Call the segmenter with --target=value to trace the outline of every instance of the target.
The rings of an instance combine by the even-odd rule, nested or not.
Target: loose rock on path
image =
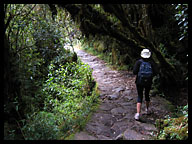
[[[143,102],[142,108],[142,112],[141,121],[137,121],[133,118],[136,112],[136,107],[137,93],[135,83],[135,77],[131,72],[125,71],[121,71],[113,70],[107,66],[107,64],[102,60],[83,51],[84,50],[75,49],[78,56],[83,62],[88,64],[93,70],[93,78],[97,81],[100,94],[101,104],[98,110],[93,114],[91,119],[86,125],[83,131],[76,133],[74,137],[75,140],[115,140],[119,139],[130,140],[147,140],[152,138],[152,132],[156,132],[157,130],[155,126],[155,121],[157,118],[161,118],[170,112],[167,107],[167,101],[159,96],[151,97],[151,108],[152,112],[149,116],[144,113],[145,109],[145,103]]]

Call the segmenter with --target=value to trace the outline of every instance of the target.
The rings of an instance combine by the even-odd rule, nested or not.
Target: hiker
[[[151,51],[150,53],[149,49],[143,49],[141,52],[141,59],[137,60],[133,69],[133,74],[136,75],[137,75],[135,83],[136,83],[137,93],[138,93],[137,104],[137,113],[136,113],[134,118],[137,120],[139,120],[140,116],[141,108],[143,97],[143,92],[145,88],[145,93],[146,109],[146,113],[149,114],[150,112],[149,108],[150,100],[149,94],[152,84],[152,82],[153,76],[157,74],[157,68],[155,63],[153,63],[150,59],[151,55]]]

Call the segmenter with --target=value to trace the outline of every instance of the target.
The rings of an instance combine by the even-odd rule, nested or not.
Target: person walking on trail
[[[149,114],[150,112],[149,108],[150,100],[149,94],[152,84],[152,82],[153,76],[157,74],[157,68],[155,63],[151,61],[150,56],[151,58],[151,51],[150,53],[149,49],[143,49],[141,52],[141,59],[137,60],[134,66],[133,70],[133,74],[136,75],[136,82],[135,80],[137,91],[138,96],[137,101],[137,112],[134,117],[136,121],[140,119],[141,108],[143,97],[143,92],[145,89],[145,93],[146,109],[146,113]]]

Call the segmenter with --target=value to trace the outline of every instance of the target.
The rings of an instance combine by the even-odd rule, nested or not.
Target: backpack
[[[151,64],[148,62],[146,62],[142,60],[140,66],[140,68],[138,74],[137,83],[141,85],[150,85],[152,82],[152,77],[153,73]]]

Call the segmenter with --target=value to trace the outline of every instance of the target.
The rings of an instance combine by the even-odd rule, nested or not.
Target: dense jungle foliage
[[[78,59],[76,54],[71,46],[75,44],[75,37],[79,37],[80,33],[74,25],[68,13],[61,9],[58,9],[58,13],[56,17],[52,17],[49,5],[29,4],[6,4],[4,7],[5,16],[4,53],[4,139],[38,139],[64,139],[77,129],[80,129],[85,123],[94,104],[98,103],[98,95],[96,92],[96,84],[92,76],[92,71],[89,66],[84,64]]]
[[[77,130],[83,128],[90,113],[98,102],[97,86],[91,75],[93,71],[78,59],[73,47],[80,40],[82,47],[103,55],[108,61],[114,65],[118,65],[125,70],[131,70],[135,62],[140,56],[140,51],[144,48],[149,48],[152,52],[152,60],[158,64],[160,70],[158,76],[155,77],[153,90],[154,94],[161,95],[170,100],[175,104],[184,106],[179,114],[176,114],[175,117],[157,121],[157,127],[159,127],[158,139],[186,139],[188,132],[188,27],[188,4],[4,4],[4,91],[4,139],[65,139],[71,134]]]

